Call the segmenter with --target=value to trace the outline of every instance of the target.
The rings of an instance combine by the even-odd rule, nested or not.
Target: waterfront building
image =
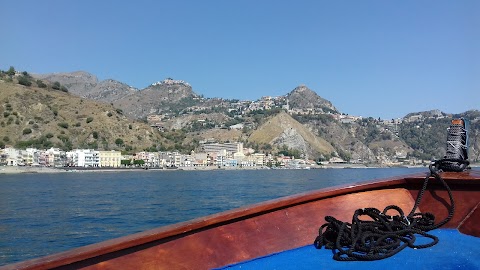
[[[176,152],[159,152],[159,162],[167,167],[180,167],[181,165],[182,156],[180,153]]]
[[[40,154],[39,159],[39,164],[41,165],[55,167],[62,167],[66,165],[66,153],[60,149],[58,148],[53,148],[53,147]]]
[[[140,152],[135,154],[134,156],[134,160],[143,160],[144,162],[144,166],[147,167],[158,167],[160,166],[160,162],[159,153],[157,152],[147,152],[143,151],[145,152]]]
[[[20,151],[12,147],[7,147],[3,150],[3,154],[5,157],[4,159],[7,166],[18,166],[21,161]]]
[[[7,159],[8,157],[4,150],[6,149],[0,149],[0,165],[7,165]]]
[[[98,151],[99,161],[99,167],[113,167],[115,168],[120,167],[121,163],[122,156],[120,151],[110,150],[112,151]]]
[[[71,162],[71,165],[77,167],[99,167],[100,163],[99,155],[99,151],[96,151],[92,149],[75,149],[75,150],[68,152],[67,155]]]
[[[25,150],[20,150],[21,155],[22,159],[24,165],[31,166],[38,166],[39,164],[39,158],[40,152],[38,149],[34,148],[28,148]]]
[[[251,155],[252,158],[254,162],[255,166],[264,166],[265,164],[265,154],[261,153],[255,153]]]
[[[209,153],[216,153],[222,150],[224,150],[231,155],[235,154],[233,153],[239,152],[243,153],[243,143],[237,142],[233,143],[214,143],[204,144],[202,145],[204,152]]]

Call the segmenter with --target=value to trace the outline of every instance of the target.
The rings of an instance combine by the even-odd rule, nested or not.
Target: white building
[[[16,149],[11,147],[6,147],[3,151],[3,152],[5,156],[6,165],[9,166],[18,166],[22,161],[21,156],[19,150]]]
[[[92,149],[75,149],[75,150],[68,152],[67,151],[67,156],[71,161],[71,165],[75,166],[76,167],[99,167],[100,163],[99,152]]]
[[[228,154],[233,155],[233,154],[238,152],[243,153],[243,143],[235,142],[237,143],[218,143],[202,144],[204,152],[209,153],[216,153],[222,150],[225,150]]]

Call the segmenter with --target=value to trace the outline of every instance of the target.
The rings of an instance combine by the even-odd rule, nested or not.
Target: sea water
[[[123,172],[85,172],[21,174],[0,174],[0,265],[26,260],[134,233],[268,200],[322,188],[420,172],[427,172],[428,168],[371,168],[365,169],[268,170],[225,170],[203,171],[178,171],[174,170]]]

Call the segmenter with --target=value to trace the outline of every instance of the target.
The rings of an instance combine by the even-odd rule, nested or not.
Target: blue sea
[[[134,233],[260,202],[267,200],[322,188],[411,173],[427,172],[428,168],[370,168],[366,169],[268,170],[160,171],[114,172],[97,172],[18,174],[0,174],[0,265],[26,260]]]

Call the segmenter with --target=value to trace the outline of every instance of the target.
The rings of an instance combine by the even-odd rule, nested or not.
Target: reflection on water
[[[153,171],[110,173],[76,173],[0,175],[0,265],[11,263],[41,256],[137,232],[235,208],[246,205],[310,190],[409,173],[422,172],[427,169],[387,168],[389,169],[341,169],[293,170],[220,171]]]

